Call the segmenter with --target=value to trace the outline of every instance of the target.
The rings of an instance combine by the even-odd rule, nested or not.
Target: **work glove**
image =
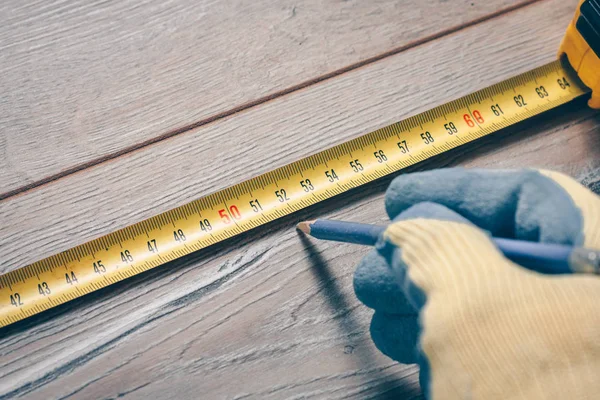
[[[446,169],[398,176],[390,185],[385,198],[387,213],[393,222],[382,235],[376,249],[363,259],[355,273],[354,286],[357,297],[375,312],[371,324],[371,335],[376,346],[389,357],[402,363],[418,363],[420,367],[420,383],[426,397],[432,399],[567,399],[598,398],[600,394],[600,277],[593,275],[546,275],[523,268],[504,257],[491,240],[490,236],[548,243],[556,243],[600,249],[600,198],[567,176],[555,172],[531,170],[497,171]]]

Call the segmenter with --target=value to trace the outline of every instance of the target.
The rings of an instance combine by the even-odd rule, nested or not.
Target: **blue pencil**
[[[539,272],[555,274],[578,273],[600,274],[600,251],[557,244],[549,244],[499,238],[491,238],[506,257],[523,266]],[[386,227],[382,226],[330,220],[303,221],[297,225],[298,229],[307,234],[319,239],[374,246]]]

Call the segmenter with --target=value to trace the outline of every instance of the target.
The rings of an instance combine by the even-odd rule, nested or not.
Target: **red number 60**
[[[479,124],[484,123],[484,119],[481,114],[478,110],[473,110],[472,114],[475,119]],[[469,114],[465,114],[464,113],[463,118],[466,124],[471,128],[475,126],[475,122],[472,120],[470,115]]]

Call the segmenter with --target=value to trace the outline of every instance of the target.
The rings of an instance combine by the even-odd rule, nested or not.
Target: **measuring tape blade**
[[[191,253],[397,171],[566,103],[589,92],[569,65],[556,61],[435,108],[230,187],[71,249],[0,276],[0,326],[5,326]]]

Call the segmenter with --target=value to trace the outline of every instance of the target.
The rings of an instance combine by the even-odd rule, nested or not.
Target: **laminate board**
[[[511,8],[527,4],[532,0],[462,0],[425,2],[416,0],[398,2],[389,0],[357,1],[290,0],[276,1],[172,0],[116,1],[91,2],[86,0],[11,0],[0,4],[0,85],[3,91],[0,106],[0,198],[49,181],[147,144],[179,133],[330,76],[391,52],[396,52]]]
[[[548,0],[390,57],[375,63],[219,121],[69,176],[1,202],[0,214],[5,222],[0,228],[2,271],[24,265],[188,202],[192,200],[402,119],[553,60],[566,26],[571,18],[572,4],[559,0]],[[531,26],[525,23],[528,18],[549,21]]]

